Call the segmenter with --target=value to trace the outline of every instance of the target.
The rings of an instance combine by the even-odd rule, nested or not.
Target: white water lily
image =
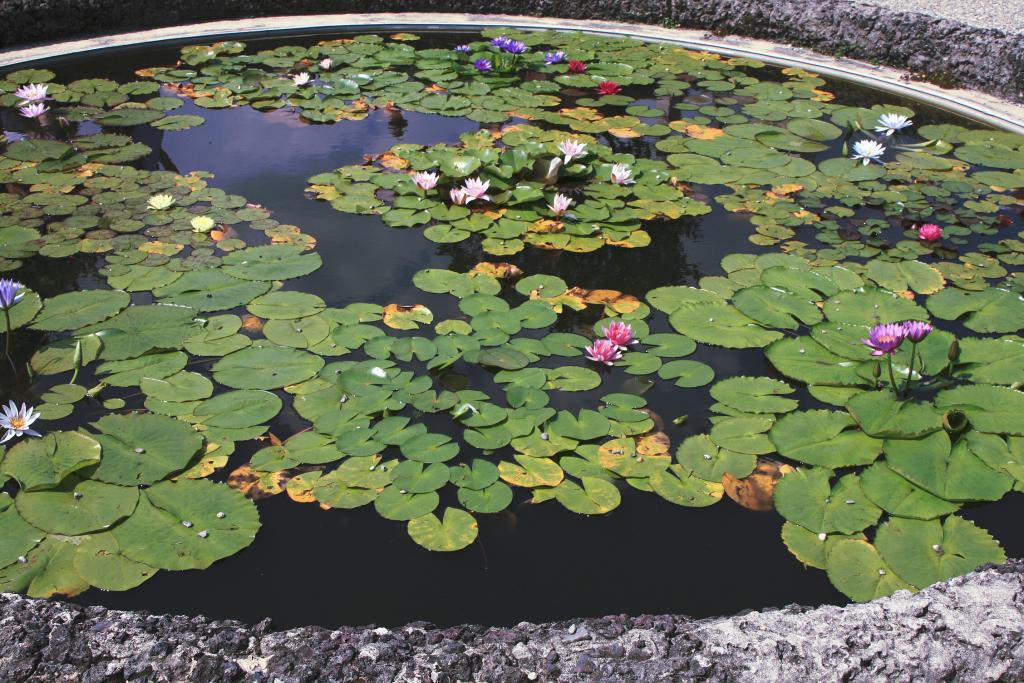
[[[329,57],[321,60],[319,63],[321,70],[328,71],[333,67],[333,60]]]
[[[304,72],[297,74],[293,75],[292,78],[293,83],[297,86],[302,86],[308,84],[310,80],[310,74],[306,72]]]
[[[158,211],[170,208],[175,202],[174,197],[168,194],[157,194],[149,198],[147,203],[149,209]]]
[[[874,130],[879,133],[883,133],[888,136],[890,136],[899,131],[912,125],[912,121],[909,117],[895,113],[885,113],[880,116]]]
[[[558,148],[564,156],[564,164],[569,164],[574,159],[586,155],[586,144],[574,139],[566,139],[559,144]]]
[[[387,377],[387,372],[382,368],[378,366],[371,367],[370,373],[372,376],[383,379]]]
[[[0,443],[4,443],[16,437],[20,437],[26,434],[31,436],[40,437],[39,433],[29,428],[41,415],[33,409],[24,403],[19,407],[11,400],[8,405],[0,410],[0,427],[6,430],[5,435],[0,439]]]
[[[635,182],[632,177],[632,170],[627,165],[619,163],[621,164],[616,164],[612,167],[610,179],[614,183],[620,185],[625,185],[632,184]]]
[[[865,166],[872,161],[878,161],[881,163],[880,159],[886,151],[886,147],[880,143],[874,140],[860,140],[854,143],[853,148],[854,153],[852,159],[860,159]]]
[[[556,193],[551,203],[547,205],[556,216],[561,216],[566,213],[573,201],[570,197],[560,193]]]
[[[190,221],[193,231],[200,234],[205,234],[211,231],[216,224],[214,220],[207,216],[197,216]]]
[[[20,87],[14,91],[14,95],[21,100],[20,104],[23,105],[35,102],[40,102],[48,99],[48,85],[44,84],[29,84]]]

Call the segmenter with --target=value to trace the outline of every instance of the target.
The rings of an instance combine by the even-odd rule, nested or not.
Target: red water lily
[[[622,88],[617,82],[611,81],[604,81],[598,85],[597,90],[602,95],[614,95],[621,92]]]
[[[569,73],[574,74],[581,74],[585,72],[587,68],[586,64],[582,61],[578,60],[570,60],[568,64],[568,69]]]

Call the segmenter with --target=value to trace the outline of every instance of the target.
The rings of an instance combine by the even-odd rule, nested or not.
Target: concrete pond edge
[[[0,593],[0,680],[10,683],[25,681],[97,682],[102,681],[234,681],[250,683],[393,682],[483,683],[700,681],[768,683],[802,681],[825,682],[1024,681],[1024,561],[1015,560],[937,584],[915,595],[905,591],[869,603],[838,607],[788,607],[695,621],[683,616],[611,616],[543,624],[521,623],[511,627],[462,626],[439,628],[423,622],[392,629],[370,627],[330,630],[311,626],[275,632],[268,620],[255,625],[182,616],[155,616]]]

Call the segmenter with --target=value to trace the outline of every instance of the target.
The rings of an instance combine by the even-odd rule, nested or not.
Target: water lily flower
[[[528,49],[525,43],[521,41],[509,40],[502,48],[503,50],[512,54],[517,55],[525,53]]]
[[[22,117],[29,118],[39,118],[49,111],[49,107],[42,103],[36,102],[19,108],[19,113]]]
[[[586,64],[582,61],[578,60],[570,60],[568,66],[568,70],[570,74],[581,74],[586,72],[587,68]]]
[[[375,377],[383,379],[387,377],[387,372],[382,368],[378,366],[371,367],[370,374]]]
[[[609,366],[613,365],[613,361],[621,359],[622,355],[617,345],[613,342],[607,339],[599,339],[594,341],[592,345],[584,349],[586,358],[592,361],[605,364]]]
[[[149,209],[158,211],[163,210],[171,207],[175,202],[174,196],[167,194],[158,194],[149,198],[147,203]]]
[[[634,330],[630,324],[617,321],[608,325],[602,332],[606,339],[615,344],[619,349],[624,350],[629,346],[638,343],[634,335]]]
[[[560,193],[556,193],[552,201],[552,203],[547,205],[556,216],[563,216],[569,208],[573,201],[570,197]]]
[[[586,143],[583,143],[576,139],[566,139],[559,144],[558,148],[564,156],[564,164],[569,164],[571,160],[586,155]]]
[[[4,443],[16,437],[20,437],[26,434],[31,436],[40,437],[39,433],[29,428],[40,416],[40,413],[23,403],[20,408],[11,400],[8,405],[0,411],[0,426],[6,430],[5,435],[0,439],[0,443]]]
[[[636,181],[632,177],[632,171],[627,165],[619,163],[614,165],[612,168],[610,178],[612,182],[618,185],[625,185],[632,184]]]
[[[933,326],[926,322],[908,320],[902,324],[906,338],[915,344],[920,343],[933,330]]]
[[[44,84],[28,84],[19,88],[14,91],[14,95],[20,99],[22,105],[34,102],[40,102],[48,99],[48,85]]]
[[[471,200],[462,188],[451,188],[449,193],[451,200],[454,205],[465,205]]]
[[[484,181],[479,178],[468,178],[461,191],[467,196],[466,204],[471,201],[480,199],[489,200],[487,193],[490,183],[489,181]]]
[[[0,310],[9,310],[24,297],[24,285],[12,279],[4,278],[0,278]]]
[[[853,144],[854,153],[852,159],[860,159],[864,165],[868,165],[872,161],[879,161],[886,150],[885,146],[874,140],[859,140]]]
[[[302,72],[291,77],[295,86],[301,87],[309,83],[311,77],[308,72]]]
[[[565,61],[566,57],[566,52],[558,50],[560,51],[547,52],[544,56],[545,62],[547,65],[551,65],[561,63]]]
[[[429,172],[418,172],[412,175],[413,182],[421,189],[426,190],[430,190],[436,187],[441,177],[437,173]]]
[[[871,356],[891,355],[898,349],[908,334],[902,323],[877,324],[869,330],[869,338],[860,340],[872,349]]]
[[[321,70],[328,71],[333,68],[333,60],[329,57],[322,59],[319,63]]]
[[[474,66],[478,72],[483,73],[489,72],[493,70],[493,65],[491,61],[487,59],[479,59],[474,62]]]
[[[929,223],[918,226],[918,235],[919,239],[930,242],[939,240],[942,236],[942,228],[936,224]]]
[[[611,81],[604,81],[598,85],[597,90],[600,95],[613,95],[621,92],[622,88],[617,82]]]
[[[906,116],[894,113],[885,113],[880,116],[877,124],[874,130],[879,133],[883,133],[888,137],[899,131],[912,125],[912,120]]]
[[[491,44],[494,48],[503,49],[508,45],[508,43],[512,40],[506,36],[502,35],[492,39]]]
[[[455,46],[454,51],[458,53],[463,53],[467,54],[471,52],[471,47],[466,44],[462,44]]]
[[[211,231],[216,224],[216,222],[211,218],[207,216],[197,216],[191,220],[190,223],[194,232],[200,234],[205,234]]]

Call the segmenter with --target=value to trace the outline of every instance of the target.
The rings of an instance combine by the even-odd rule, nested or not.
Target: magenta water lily
[[[888,323],[873,326],[870,330],[868,338],[861,341],[872,349],[871,355],[876,356],[891,355],[900,347],[907,335],[906,329],[903,323]]]
[[[622,354],[618,346],[614,342],[607,339],[597,339],[592,344],[584,349],[586,357],[591,361],[604,364],[610,366],[617,360],[622,359]]]
[[[612,342],[621,350],[625,350],[630,346],[638,343],[631,325],[627,323],[617,321],[611,323],[606,327],[602,331],[606,339]]]

